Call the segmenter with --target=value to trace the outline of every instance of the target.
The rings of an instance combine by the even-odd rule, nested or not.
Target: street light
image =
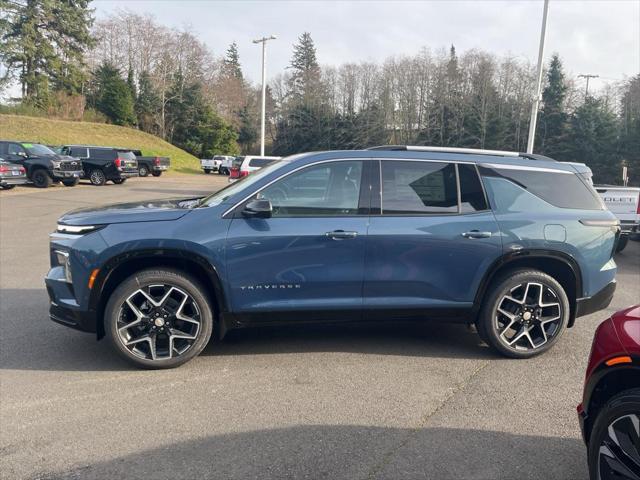
[[[262,38],[253,40],[254,44],[262,43],[262,102],[261,125],[261,146],[260,155],[263,156],[265,155],[265,122],[266,90],[266,42],[270,40],[274,40],[277,38],[275,35],[271,35],[268,37],[262,37]]]
[[[539,105],[541,98],[541,88],[543,69],[543,62],[546,30],[548,7],[549,0],[545,0],[544,3],[543,16],[541,32],[537,68],[537,81],[535,98],[532,107],[527,148],[527,153],[533,153],[533,150]]]

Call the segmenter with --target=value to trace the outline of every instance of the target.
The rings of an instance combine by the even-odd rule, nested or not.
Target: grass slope
[[[140,149],[144,155],[153,156],[167,156],[171,158],[171,170],[186,173],[199,172],[199,160],[195,157],[181,149],[155,136],[134,129],[113,125],[97,123],[67,121],[25,116],[0,114],[0,139],[7,140],[29,141],[51,145],[74,144],[87,144],[101,146],[113,146]]]

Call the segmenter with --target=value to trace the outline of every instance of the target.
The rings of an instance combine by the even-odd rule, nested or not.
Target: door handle
[[[462,233],[461,235],[466,238],[472,239],[487,238],[491,237],[492,233],[484,231],[473,230],[471,231]]]
[[[338,240],[349,239],[357,237],[357,232],[353,231],[336,230],[334,231],[324,233],[326,237],[331,238],[335,240]]]

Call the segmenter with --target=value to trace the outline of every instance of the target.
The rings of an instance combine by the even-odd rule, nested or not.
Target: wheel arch
[[[109,259],[100,270],[90,294],[89,303],[89,309],[95,312],[97,338],[101,339],[104,335],[104,311],[109,298],[115,289],[123,280],[139,271],[149,268],[169,268],[189,274],[198,280],[206,290],[207,296],[211,299],[214,310],[214,321],[218,324],[222,314],[227,311],[227,304],[221,280],[218,271],[207,259],[196,253],[170,249],[146,249],[127,252]]]
[[[570,315],[568,327],[573,327],[576,315],[576,302],[578,298],[582,297],[583,289],[581,270],[574,258],[561,252],[542,250],[527,249],[502,256],[491,265],[481,282],[474,300],[474,306],[477,310],[481,308],[485,295],[494,279],[508,271],[523,268],[532,268],[543,272],[551,276],[559,282],[565,291],[569,299],[570,309]]]

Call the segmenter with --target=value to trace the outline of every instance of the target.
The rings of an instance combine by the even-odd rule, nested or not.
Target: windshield
[[[26,149],[29,154],[34,156],[41,155],[55,155],[56,153],[52,150],[44,145],[27,143],[21,143],[22,147]]]
[[[280,161],[259,170],[252,174],[241,179],[234,183],[230,184],[226,187],[211,195],[202,199],[199,205],[200,207],[211,206],[215,206],[223,203],[232,196],[250,187],[265,176],[288,164],[288,162]]]

